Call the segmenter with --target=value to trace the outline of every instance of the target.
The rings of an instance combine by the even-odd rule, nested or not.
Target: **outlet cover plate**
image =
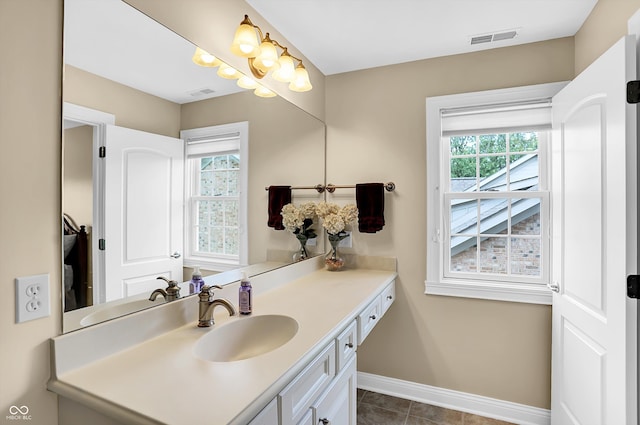
[[[20,277],[15,279],[16,287],[16,323],[21,323],[27,321],[49,316],[50,314],[50,297],[49,274],[42,274],[25,277]]]

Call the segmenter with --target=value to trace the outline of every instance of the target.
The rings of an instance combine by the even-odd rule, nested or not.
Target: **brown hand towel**
[[[276,230],[284,230],[284,226],[282,224],[282,218],[281,211],[283,206],[291,202],[291,186],[269,186],[268,197],[268,226],[273,228]]]
[[[358,212],[359,231],[363,233],[374,233],[381,230],[385,224],[384,215],[384,187],[383,183],[367,183],[363,184],[356,184],[356,201]]]

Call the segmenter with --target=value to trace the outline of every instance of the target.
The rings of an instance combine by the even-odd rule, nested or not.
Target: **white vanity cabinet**
[[[194,346],[212,330],[196,328],[197,306],[193,299],[180,300],[55,338],[52,342],[52,377],[47,387],[59,395],[59,424],[71,425],[93,423],[120,425],[171,425],[206,422],[233,425],[356,425],[357,348],[377,324],[394,300],[394,271],[362,269],[336,274],[318,270],[287,280],[256,297],[257,315],[284,315],[294,318],[299,324],[298,334],[280,349],[232,363],[207,361],[194,355]],[[194,394],[224,394],[226,397],[210,397],[206,412],[191,408]],[[330,309],[299,309],[299,302],[313,301],[315,305],[336,305]],[[157,371],[179,358],[180,368],[159,375]],[[172,393],[174,404],[158,403],[156,394]],[[222,313],[217,330],[243,318],[228,318]],[[149,327],[149,323],[172,324],[161,336],[154,335],[159,326]],[[270,282],[276,277],[265,274],[255,277],[254,284]],[[109,336],[127,334],[127,339],[117,339],[106,347],[103,343]],[[175,392],[176,384],[184,384],[190,392]]]

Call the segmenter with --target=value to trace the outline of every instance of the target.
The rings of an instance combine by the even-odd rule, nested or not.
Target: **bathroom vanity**
[[[361,267],[335,272],[324,271],[322,258],[318,257],[254,277],[254,313],[250,316],[229,316],[225,308],[214,311],[215,325],[209,328],[197,328],[197,297],[186,298],[80,330],[52,339],[52,377],[47,387],[59,395],[60,422],[71,425],[85,423],[114,424],[227,424],[277,425],[312,424],[356,424],[356,350],[394,302],[395,295],[395,259],[382,259],[376,270]],[[238,283],[234,283],[215,293],[215,298],[225,298],[237,304]]]

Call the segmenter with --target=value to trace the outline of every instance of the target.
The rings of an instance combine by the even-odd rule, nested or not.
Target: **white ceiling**
[[[577,32],[598,0],[245,0],[326,75],[430,58],[571,36]],[[473,36],[504,32],[510,30],[518,30],[515,39],[471,46],[469,39]]]
[[[299,51],[326,75],[436,57],[533,42],[574,35],[592,10],[597,0],[245,0],[253,7]],[[198,67],[190,61],[195,46],[119,0],[65,0],[65,37],[64,57],[65,63],[177,103],[185,103],[240,91],[235,82],[219,78],[213,69]],[[470,46],[470,37],[517,29],[517,36],[513,39]],[[193,94],[202,90],[213,90],[213,94]]]

